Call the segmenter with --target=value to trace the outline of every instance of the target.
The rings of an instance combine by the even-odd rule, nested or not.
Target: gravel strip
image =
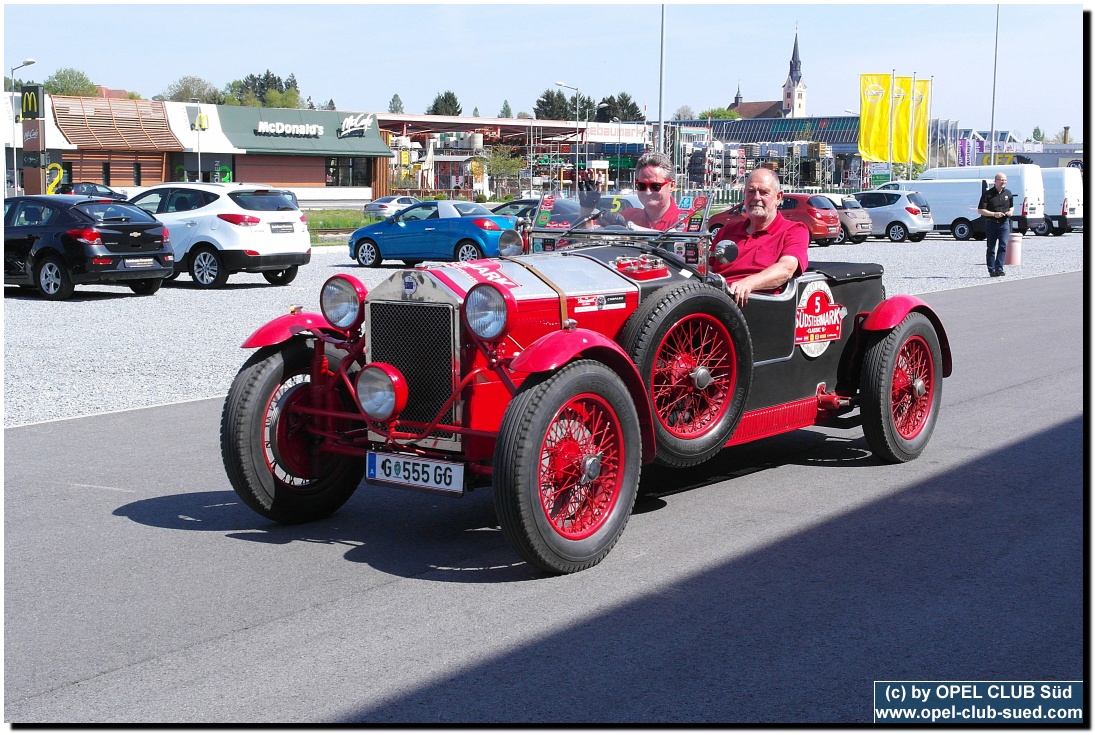
[[[48,302],[15,287],[5,287],[4,390],[4,423],[6,427],[225,395],[237,371],[250,353],[239,346],[256,328],[288,310],[289,304],[301,304],[306,311],[317,311],[321,284],[334,273],[351,272],[370,287],[404,267],[399,261],[389,261],[385,268],[361,269],[351,260],[343,237],[337,246],[314,248],[312,260],[289,286],[272,287],[258,274],[233,274],[224,290],[198,290],[186,274],[165,285],[152,297],[136,297],[125,287],[79,286],[71,301]],[[920,293],[978,285],[989,287],[1015,279],[1083,270],[1083,235],[1074,233],[1058,237],[1024,237],[1021,266],[1008,267],[1006,278],[988,279],[982,241],[957,242],[953,238],[933,234],[920,243],[893,244],[873,238],[862,244],[810,248],[810,258],[820,261],[878,262],[884,266],[887,294]]]

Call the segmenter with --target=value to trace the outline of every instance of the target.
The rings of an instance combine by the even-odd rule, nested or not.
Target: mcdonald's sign
[[[25,85],[21,87],[21,117],[25,120],[31,120],[43,118],[42,112],[44,108],[44,94],[42,85]]]

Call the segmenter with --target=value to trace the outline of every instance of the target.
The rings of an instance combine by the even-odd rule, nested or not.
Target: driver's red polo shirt
[[[638,207],[623,210],[620,214],[625,220],[643,228],[654,229],[665,232],[674,226],[681,215],[681,211],[675,201],[671,200],[668,210],[661,218],[654,222],[650,222],[644,208]]]
[[[766,229],[750,234],[746,231],[750,220],[746,216],[735,217],[722,227],[712,242],[712,249],[717,243],[728,239],[738,243],[738,257],[730,264],[724,265],[711,257],[709,264],[713,271],[732,281],[760,272],[777,262],[784,255],[794,256],[800,264],[795,276],[800,275],[808,266],[809,230],[803,223],[788,220],[778,211],[775,219]]]

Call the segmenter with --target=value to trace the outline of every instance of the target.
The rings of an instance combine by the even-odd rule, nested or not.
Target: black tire
[[[1054,236],[1061,236],[1065,234],[1070,230],[1062,227],[1055,227],[1051,229],[1051,234]]]
[[[722,229],[722,225],[717,224],[712,226],[709,230],[710,234],[713,240],[715,236]]]
[[[156,278],[151,279],[143,279],[126,282],[135,295],[150,295],[155,294],[160,288],[164,279]]]
[[[71,297],[74,292],[75,288],[67,269],[62,260],[54,255],[48,255],[41,259],[35,268],[35,285],[41,297],[48,300],[65,300]]]
[[[365,458],[336,454],[319,454],[312,451],[313,438],[306,430],[305,421],[290,410],[294,404],[309,401],[310,371],[313,354],[312,341],[298,338],[290,342],[261,350],[245,363],[234,380],[222,410],[221,429],[222,458],[230,483],[244,503],[261,515],[277,522],[290,524],[316,520],[332,514],[346,502],[360,484],[365,472]],[[328,346],[327,358],[335,370],[341,354]]]
[[[909,242],[919,242],[923,241],[926,237],[927,233],[918,233],[914,234],[908,236]]]
[[[369,268],[378,267],[382,260],[381,252],[377,242],[366,238],[359,241],[355,247],[355,257],[359,265]]]
[[[470,240],[463,240],[457,243],[454,252],[454,257],[456,261],[463,262],[481,259],[483,258],[483,253],[480,247],[474,242]]]
[[[1035,235],[1042,236],[1046,236],[1050,234],[1051,230],[1051,226],[1049,222],[1043,219],[1034,224],[1033,224],[1031,228]]]
[[[861,244],[867,240],[867,236],[859,236],[850,238],[853,244]]]
[[[615,545],[628,522],[637,494],[641,459],[641,439],[636,409],[624,382],[606,366],[593,360],[577,360],[541,380],[530,379],[512,399],[503,418],[494,455],[494,505],[503,534],[523,560],[550,574],[569,574],[599,564]]]
[[[828,247],[836,242],[836,239],[832,238],[826,238],[824,239],[820,239],[816,241],[816,245],[823,247]]]
[[[687,283],[664,287],[645,298],[622,328],[619,343],[635,363],[651,398],[657,444],[656,462],[675,467],[693,466],[711,458],[721,450],[740,420],[751,383],[752,373],[752,350],[748,327],[738,306],[723,290],[701,283]]]
[[[893,222],[886,226],[886,235],[891,242],[897,243],[906,241],[908,237],[908,231],[904,224],[899,222]]]
[[[942,395],[941,352],[937,333],[929,318],[914,311],[891,331],[870,337],[861,375],[862,415],[865,437],[872,452],[882,460],[890,462],[907,462],[919,456],[929,441],[937,418]]]
[[[224,262],[221,252],[211,247],[205,246],[192,251],[189,258],[189,270],[191,278],[200,288],[222,288],[227,281],[229,274]]]
[[[972,235],[972,225],[968,220],[960,219],[952,223],[952,234],[956,240],[963,241],[969,240]]]
[[[293,281],[298,275],[299,266],[294,265],[284,269],[271,271],[263,271],[262,275],[271,285],[287,285]]]
[[[403,259],[403,263],[409,268],[414,268],[423,261],[419,260],[407,259]]]
[[[850,232],[845,225],[842,224],[838,235],[833,242],[833,243],[838,245],[845,244],[851,240],[851,236]]]

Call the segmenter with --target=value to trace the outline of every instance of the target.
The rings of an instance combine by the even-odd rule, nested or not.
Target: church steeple
[[[793,85],[797,85],[801,80],[801,62],[799,54],[797,31],[796,32],[793,51],[790,63],[789,74],[789,79]]]
[[[740,81],[739,81],[736,94],[734,100],[734,105],[740,105],[743,100],[740,89]]]
[[[802,80],[801,60],[799,53],[797,26],[792,56],[789,67],[789,74],[783,88],[783,99],[782,110],[785,117],[801,118],[806,116],[806,86]]]

